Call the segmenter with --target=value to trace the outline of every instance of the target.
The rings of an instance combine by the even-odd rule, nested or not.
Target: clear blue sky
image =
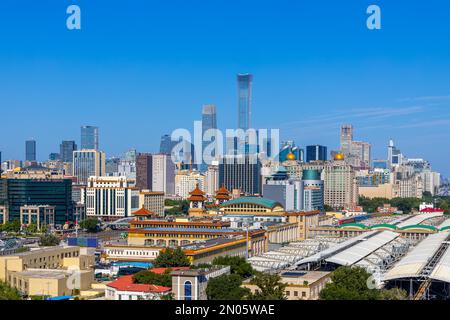
[[[193,120],[200,120],[201,104],[213,103],[217,105],[219,127],[234,128],[237,122],[236,72],[254,73],[253,125],[259,128],[280,128],[283,139],[293,139],[302,146],[309,144],[325,144],[331,149],[338,148],[340,123],[352,123],[355,127],[355,138],[372,142],[375,158],[385,157],[387,141],[391,136],[408,157],[423,157],[431,161],[434,168],[450,177],[450,3],[445,0],[410,1],[402,0],[258,0],[121,0],[39,0],[0,0],[0,147],[4,159],[24,158],[24,140],[33,136],[37,141],[38,159],[45,160],[50,152],[58,152],[60,140],[79,139],[81,124],[100,126],[100,145],[110,156],[118,155],[130,148],[140,151],[157,151],[161,134],[181,127],[191,128]],[[66,7],[71,4],[80,5],[82,12],[82,31],[69,31],[66,27]],[[373,3],[382,8],[382,30],[372,32],[366,28],[366,8]]]

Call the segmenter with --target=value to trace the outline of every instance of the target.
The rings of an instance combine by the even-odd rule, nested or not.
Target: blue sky
[[[408,157],[423,157],[431,161],[434,168],[450,177],[450,2],[443,0],[412,1],[358,0],[259,0],[129,0],[125,1],[85,0],[1,0],[0,6],[0,147],[4,159],[24,158],[24,140],[33,136],[38,141],[38,159],[45,160],[50,152],[57,152],[62,139],[79,139],[79,127],[84,124],[100,126],[100,146],[111,156],[120,154],[130,148],[152,152],[158,149],[160,136],[177,128],[191,128],[193,120],[200,120],[201,105],[211,103],[217,104],[219,127],[234,128],[237,122],[236,74],[240,72],[254,73],[253,126],[260,128],[280,128],[282,139],[293,139],[300,145],[323,144],[334,150],[339,146],[339,125],[351,122],[355,128],[355,139],[372,142],[375,158],[385,157],[387,141],[391,137]],[[366,28],[366,9],[370,3],[380,5],[382,12],[382,30],[371,31]],[[79,5],[82,12],[82,31],[69,31],[66,27],[66,8],[71,4]]]

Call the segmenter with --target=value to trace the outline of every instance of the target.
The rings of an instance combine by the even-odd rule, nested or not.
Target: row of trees
[[[407,300],[407,295],[406,291],[397,288],[389,289],[379,289],[369,288],[368,281],[371,276],[364,268],[343,266],[335,270],[331,276],[331,280],[320,293],[320,298],[323,300]]]
[[[364,211],[371,213],[376,212],[378,207],[383,206],[383,204],[389,204],[392,206],[396,207],[404,213],[410,213],[414,209],[418,210],[421,203],[424,202],[430,203],[434,203],[448,213],[449,208],[448,199],[444,197],[432,197],[429,192],[425,192],[422,198],[395,198],[391,199],[383,198],[372,198],[372,199],[364,197],[359,197],[359,204],[363,207]]]
[[[18,290],[9,286],[9,285],[4,282],[0,281],[0,300],[21,300],[22,298]]]

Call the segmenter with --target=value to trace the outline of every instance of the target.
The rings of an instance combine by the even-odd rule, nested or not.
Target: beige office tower
[[[219,172],[218,161],[213,161],[211,165],[209,165],[207,170],[205,173],[205,186],[204,190],[208,196],[214,196],[217,190],[220,188],[219,183]]]
[[[341,130],[340,141],[341,151],[344,155],[348,155],[352,153],[353,130],[353,125],[343,125],[341,126]]]
[[[326,164],[322,173],[322,177],[324,181],[325,188],[324,193],[324,200],[325,204],[337,209],[338,208],[354,208],[358,202],[358,187],[356,175],[354,168],[350,165],[346,163],[342,154],[336,156],[334,160]]]
[[[92,149],[82,149],[84,150],[73,151],[73,176],[77,178],[79,184],[83,185],[87,185],[89,177],[94,176],[105,176],[105,169],[106,157],[104,152],[99,151]]]

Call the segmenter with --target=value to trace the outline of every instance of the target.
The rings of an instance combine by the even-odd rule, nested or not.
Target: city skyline
[[[383,11],[383,28],[376,32],[368,31],[365,25],[367,3],[338,4],[327,1],[315,4],[303,2],[293,3],[281,0],[280,10],[263,1],[256,10],[253,2],[223,2],[200,5],[177,1],[173,4],[146,4],[142,1],[133,1],[145,10],[126,6],[120,13],[99,0],[96,4],[81,1],[83,16],[82,31],[71,33],[66,29],[60,13],[65,11],[65,4],[30,4],[26,10],[12,0],[0,3],[0,57],[3,115],[7,119],[12,118],[19,109],[27,114],[19,128],[10,120],[0,127],[0,135],[9,137],[0,142],[3,160],[23,158],[23,144],[30,136],[37,140],[37,160],[45,160],[51,152],[58,152],[62,140],[75,140],[80,146],[79,131],[80,125],[91,124],[100,127],[100,149],[110,156],[119,155],[132,147],[142,152],[157,152],[161,135],[178,128],[191,128],[193,120],[201,120],[201,105],[215,104],[219,115],[218,128],[235,128],[237,110],[236,73],[253,73],[252,125],[256,128],[281,128],[281,140],[294,140],[298,146],[321,144],[332,150],[338,149],[340,124],[349,123],[354,125],[355,139],[369,142],[373,147],[373,159],[385,158],[390,137],[408,158],[422,157],[430,161],[434,169],[450,177],[449,151],[445,147],[449,137],[450,105],[450,64],[446,58],[450,51],[445,35],[450,30],[442,15],[450,5],[444,1],[432,0],[428,4],[379,1]],[[251,23],[235,26],[233,22],[236,18],[244,21],[249,14],[253,14]],[[53,117],[50,125],[41,125],[49,112]],[[114,24],[108,23],[112,16],[118,19]],[[241,34],[240,27],[245,27],[249,33]],[[171,27],[174,16],[180,21]],[[204,24],[210,24],[210,30],[203,30]],[[443,10],[425,10],[434,6]],[[24,39],[22,44],[17,43],[16,38]],[[267,20],[275,22],[268,26]]]

